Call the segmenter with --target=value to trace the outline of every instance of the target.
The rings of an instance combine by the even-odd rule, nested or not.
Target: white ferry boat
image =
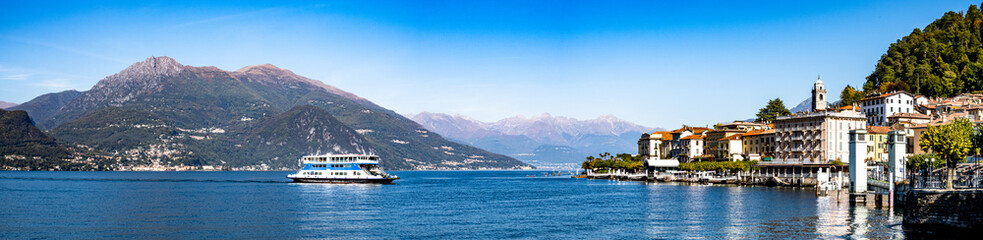
[[[374,155],[350,154],[326,154],[324,155],[309,155],[302,158],[303,168],[296,173],[288,175],[287,178],[293,179],[294,182],[327,183],[381,183],[388,184],[399,178],[396,176],[385,173],[379,165],[379,157]]]

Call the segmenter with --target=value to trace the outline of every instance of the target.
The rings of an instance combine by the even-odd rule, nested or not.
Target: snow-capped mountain
[[[631,153],[635,152],[637,140],[642,133],[656,131],[657,129],[643,126],[609,115],[601,116],[595,119],[583,120],[560,116],[553,116],[547,113],[532,117],[520,116],[510,117],[494,122],[482,122],[466,116],[424,112],[417,114],[407,114],[407,117],[419,123],[428,129],[453,140],[483,148],[493,152],[504,154],[529,162],[581,162],[584,157],[602,152],[624,152]]]

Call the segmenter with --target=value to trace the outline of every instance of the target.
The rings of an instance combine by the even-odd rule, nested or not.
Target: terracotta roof
[[[775,129],[768,129],[766,130],[754,130],[744,134],[741,136],[752,136],[768,134],[773,134],[776,132]]]
[[[667,141],[672,140],[672,133],[667,131],[656,131],[658,132],[654,132],[650,135],[650,139],[659,139],[663,141]]]
[[[702,139],[706,136],[702,135],[688,135],[690,136],[685,136],[687,137],[680,138],[680,140],[695,139]]]
[[[912,128],[924,128],[928,126],[928,125],[937,126],[944,124],[945,124],[958,118],[962,118],[968,115],[968,113],[954,113],[956,114],[947,115],[943,118],[940,118],[932,120],[929,123],[925,124],[921,124],[913,126]]]
[[[841,111],[844,110],[851,110],[851,109],[855,111],[861,111],[861,108],[857,106],[844,106],[837,109]]]
[[[673,137],[671,133],[665,133],[664,135],[663,133],[661,140],[664,141],[669,141],[673,140]]]
[[[755,126],[764,126],[765,124],[757,122],[736,121],[735,121],[733,121],[735,122],[718,124],[718,126],[748,126],[746,125]]]
[[[892,131],[892,128],[891,127],[883,126],[868,126],[867,125],[866,130],[868,133],[881,134],[886,134],[891,131]]]
[[[889,118],[896,118],[900,117],[905,118],[913,118],[928,119],[932,118],[929,116],[924,114],[914,113],[897,113],[893,115],[888,117]]]
[[[679,133],[685,131],[691,131],[697,133],[701,133],[706,131],[710,129],[709,128],[697,127],[692,127],[686,126],[672,131],[669,133]]]

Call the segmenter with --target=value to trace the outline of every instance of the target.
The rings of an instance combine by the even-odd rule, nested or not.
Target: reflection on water
[[[370,184],[331,184],[297,183],[292,185],[296,185],[299,189],[297,203],[301,208],[298,225],[301,231],[310,233],[302,237],[311,238],[341,238],[346,239],[368,237],[365,233],[373,229],[381,227],[374,224],[383,218],[379,208],[373,207],[379,204],[377,197],[382,185]]]
[[[723,200],[726,205],[726,221],[732,224],[725,227],[724,231],[728,238],[735,238],[745,235],[743,228],[745,223],[744,218],[745,214],[744,210],[745,210],[743,195],[743,188],[733,188],[732,191],[726,191],[727,194]]]
[[[660,183],[646,185],[645,203],[647,214],[646,235],[650,238],[783,238],[803,239],[824,238],[859,238],[904,237],[899,225],[901,219],[889,209],[880,209],[862,205],[852,206],[845,202],[837,203],[836,197],[816,197],[813,191],[806,189],[755,187],[690,185],[684,184]]]
[[[286,172],[0,172],[0,239],[51,238],[120,238],[349,239],[402,239],[521,238],[530,239],[751,238],[807,239],[824,238],[904,238],[899,217],[887,210],[837,203],[835,197],[816,197],[813,191],[805,189],[694,185],[577,179],[565,177],[541,177],[541,172],[508,171],[396,172],[402,179],[391,185],[353,184],[313,184],[287,183]]]

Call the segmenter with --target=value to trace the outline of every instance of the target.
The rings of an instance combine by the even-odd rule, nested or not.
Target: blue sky
[[[510,116],[547,113],[584,119],[610,114],[647,126],[673,128],[682,124],[701,125],[750,118],[770,99],[781,97],[789,108],[808,97],[812,83],[820,73],[835,100],[845,85],[861,86],[888,45],[950,11],[962,11],[979,2],[965,1],[480,1],[216,1],[209,2],[155,1],[77,2],[0,1],[0,100],[21,103],[45,93],[69,89],[88,90],[98,81],[150,56],[169,56],[188,66],[215,66],[229,71],[250,65],[270,63],[354,93],[400,113],[437,112],[467,115],[487,122]]]

